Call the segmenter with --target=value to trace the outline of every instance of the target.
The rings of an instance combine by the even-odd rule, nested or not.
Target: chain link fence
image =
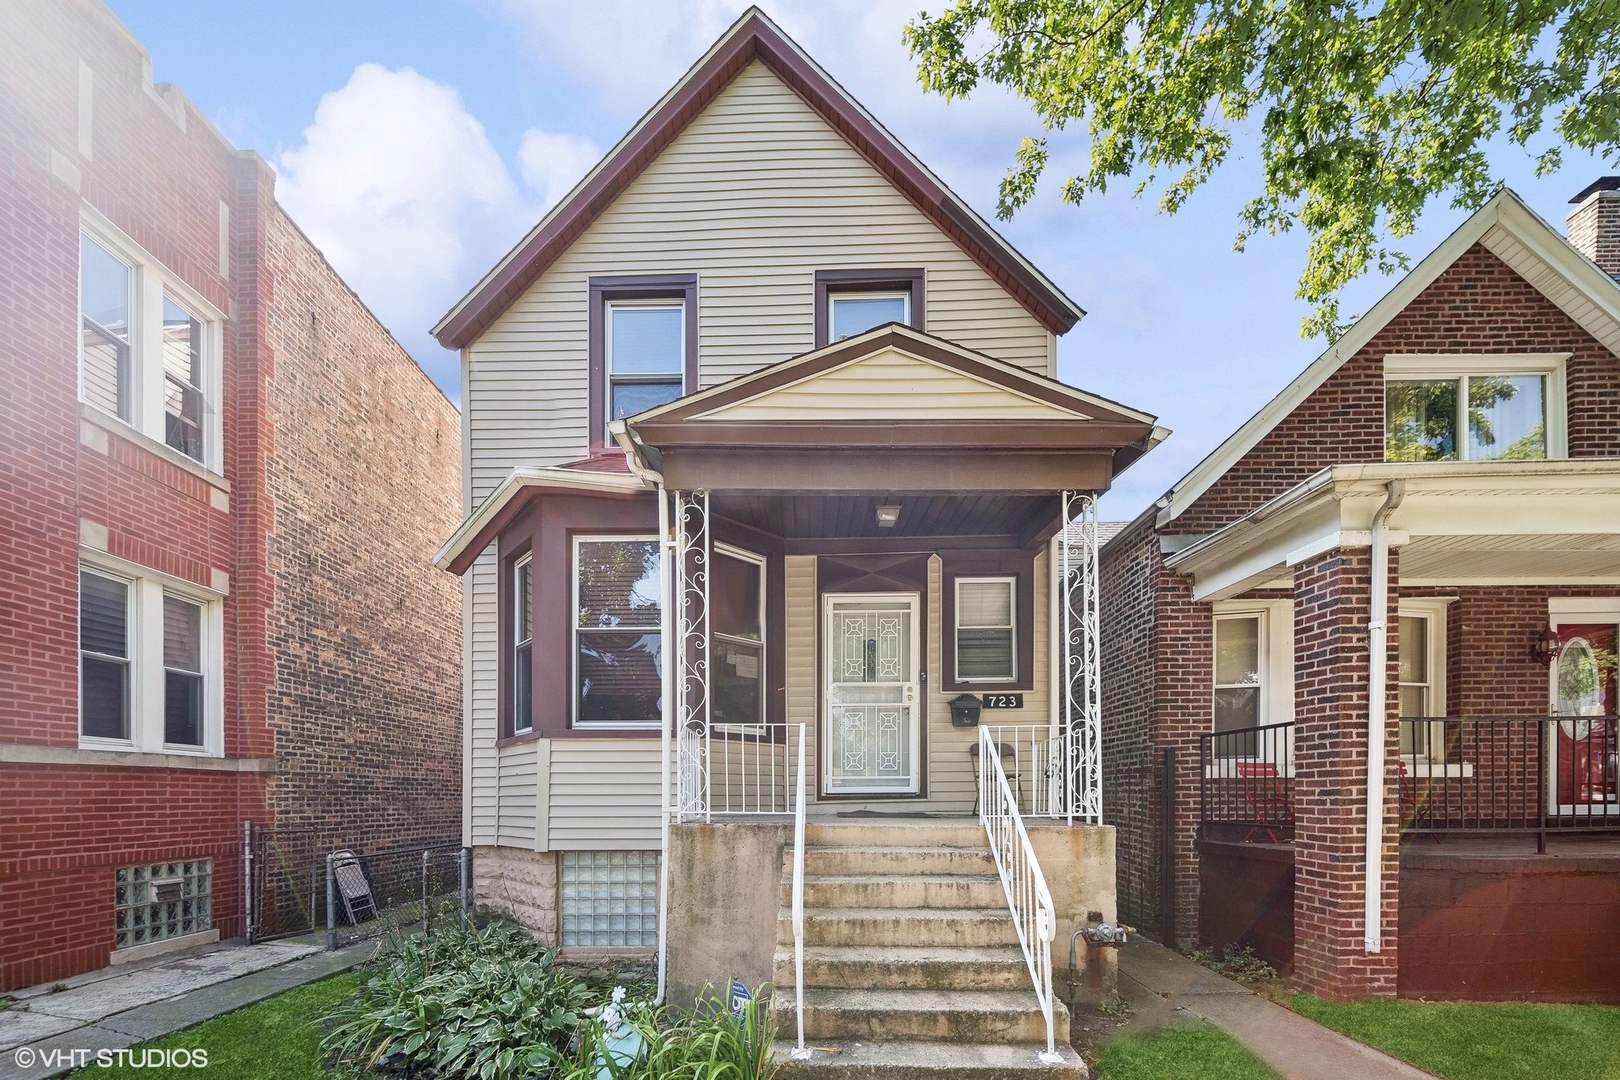
[[[425,928],[444,918],[466,919],[471,901],[471,850],[450,843],[371,850],[331,847],[312,831],[267,828],[244,822],[243,837],[249,900],[247,937],[255,942],[302,936],[323,937],[328,949],[383,935],[394,929]]]

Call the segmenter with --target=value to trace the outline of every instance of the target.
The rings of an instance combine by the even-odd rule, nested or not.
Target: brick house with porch
[[[274,172],[257,155],[236,150],[176,86],[152,83],[149,54],[99,1],[29,1],[0,7],[0,318],[8,345],[0,354],[0,896],[0,992],[246,931],[243,822],[276,827],[279,846],[344,843],[362,850],[428,841],[455,843],[460,801],[458,590],[428,563],[433,546],[459,518],[459,414],[274,202]]]
[[[1620,806],[1615,785],[1615,639],[1620,601],[1620,178],[1606,177],[1576,197],[1566,240],[1505,189],[1478,211],[1273,400],[1103,549],[1105,817],[1117,826],[1121,916],[1165,938],[1218,948],[1249,945],[1317,994],[1620,1001]]]

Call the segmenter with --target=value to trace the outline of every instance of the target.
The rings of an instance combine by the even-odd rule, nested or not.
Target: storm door
[[[823,748],[823,790],[825,794],[904,795],[918,793],[920,778],[918,623],[919,597],[915,594],[862,594],[825,595]]]

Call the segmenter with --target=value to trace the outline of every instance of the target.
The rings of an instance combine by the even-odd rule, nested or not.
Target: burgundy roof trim
[[[638,128],[588,182],[565,203],[547,225],[529,237],[502,268],[473,293],[435,332],[445,348],[460,348],[475,339],[511,305],[750,62],[760,60],[800,96],[920,210],[1053,333],[1063,334],[1079,320],[1081,309],[1017,259],[958,200],[896,148],[890,136],[856,107],[830,79],[804,60],[795,49],[757,9],[751,9],[721,43]]]

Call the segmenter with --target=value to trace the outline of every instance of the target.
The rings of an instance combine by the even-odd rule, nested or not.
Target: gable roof
[[[1085,312],[982,219],[757,8],[751,7],[573,190],[431,330],[445,348],[461,348],[486,330],[607,208],[751,62],[760,61],[789,86],[917,208],[1054,334],[1066,333]]]
[[[1528,207],[1514,191],[1504,187],[1416,266],[1293,381],[1182,478],[1162,497],[1156,521],[1161,527],[1178,517],[1406,308],[1453,263],[1476,244],[1482,244],[1615,355],[1620,356],[1620,284],[1569,244],[1564,236]]]

